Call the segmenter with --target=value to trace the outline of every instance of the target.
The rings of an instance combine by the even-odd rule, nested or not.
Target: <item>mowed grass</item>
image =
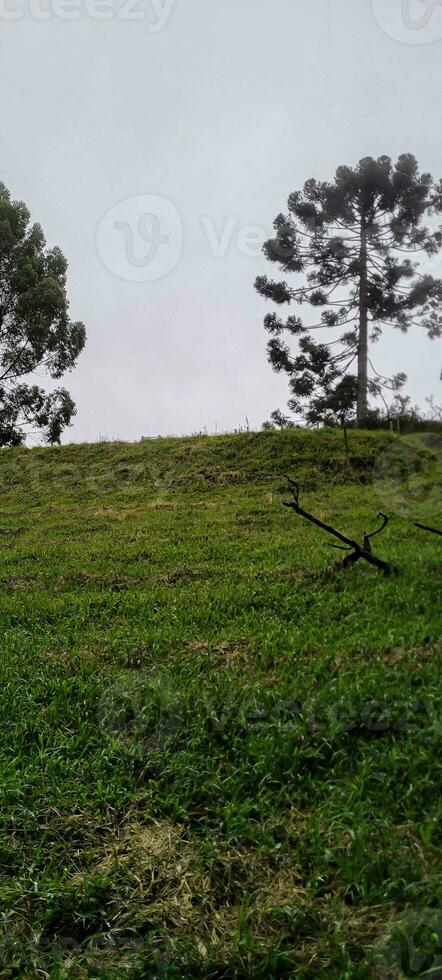
[[[426,446],[420,456],[432,468],[432,491],[411,491],[406,472],[398,485],[396,457],[402,446],[387,434],[351,433],[352,469],[347,470],[340,433],[295,431],[0,452],[0,643],[0,977],[171,977],[354,978],[428,975],[442,963],[442,830],[441,539],[414,528],[411,517],[441,524],[434,459]],[[401,576],[386,578],[362,562],[344,572],[329,572],[338,555],[325,535],[282,506],[286,473],[300,480],[304,507],[354,536],[375,527],[377,510],[389,510],[393,520],[373,545],[378,554],[400,566]],[[394,493],[384,482],[393,473]]]

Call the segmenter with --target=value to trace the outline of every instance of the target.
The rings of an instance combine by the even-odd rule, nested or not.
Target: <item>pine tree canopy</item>
[[[260,294],[280,306],[294,304],[298,309],[284,320],[276,311],[266,315],[263,325],[271,336],[268,345],[269,360],[276,372],[286,372],[290,380],[291,397],[289,407],[312,424],[333,417],[343,422],[356,415],[359,427],[367,423],[370,395],[384,399],[383,390],[399,391],[407,379],[401,371],[389,379],[374,369],[369,346],[377,341],[385,328],[395,328],[404,333],[414,326],[422,327],[431,340],[442,336],[442,281],[419,269],[419,256],[436,254],[442,245],[442,229],[435,217],[442,213],[442,181],[436,183],[430,174],[420,172],[414,155],[401,155],[395,165],[388,156],[363,158],[355,168],[340,166],[332,183],[309,179],[302,190],[290,194],[287,214],[280,214],[274,222],[275,236],[264,244],[264,254],[283,274],[296,276],[295,282],[258,277],[255,287]],[[339,336],[331,341],[315,341],[313,331],[324,328],[339,330]],[[301,316],[301,307],[317,308],[316,315]],[[285,335],[297,340],[297,352],[283,339]]]
[[[32,380],[34,375],[44,370],[52,379],[59,379],[67,371],[73,368],[85,342],[85,325],[69,321],[66,291],[66,260],[59,248],[47,249],[42,229],[38,224],[30,225],[30,214],[24,203],[12,201],[4,184],[0,183],[0,446],[22,444],[29,429],[40,430],[47,442],[58,442],[62,431],[75,413],[75,406],[69,393],[62,387],[47,393]]]

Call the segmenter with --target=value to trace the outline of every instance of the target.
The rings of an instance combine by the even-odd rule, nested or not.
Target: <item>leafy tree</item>
[[[280,410],[276,409],[270,414],[270,419],[263,423],[262,428],[265,430],[270,430],[279,429],[281,430],[289,428],[295,428],[296,424],[290,418],[283,414]]]
[[[340,166],[332,182],[307,181],[303,189],[289,195],[287,215],[280,214],[274,222],[275,236],[264,244],[264,253],[284,274],[293,273],[303,277],[299,286],[258,276],[255,287],[262,296],[280,305],[295,303],[320,310],[319,322],[308,324],[295,312],[285,321],[273,311],[265,317],[265,328],[272,335],[268,344],[269,360],[276,371],[288,373],[292,396],[288,406],[311,423],[322,422],[331,415],[346,423],[356,418],[358,426],[364,426],[369,416],[369,395],[382,396],[383,388],[399,392],[407,378],[402,372],[390,380],[374,369],[369,353],[369,344],[377,341],[385,327],[393,327],[404,333],[413,325],[424,327],[431,340],[442,335],[442,281],[418,272],[417,254],[434,255],[442,245],[442,230],[425,226],[426,216],[442,213],[442,181],[436,184],[430,174],[420,173],[414,155],[401,155],[395,165],[388,156],[363,158],[355,168]],[[329,343],[314,340],[312,331],[323,328],[345,328],[341,336]],[[300,341],[296,357],[281,337],[285,333]]]
[[[21,444],[25,438],[27,426],[41,431],[49,443],[59,442],[62,429],[69,424],[76,410],[70,394],[63,387],[48,393],[32,381],[32,375],[43,370],[53,379],[58,379],[68,370],[72,369],[85,343],[85,329],[83,323],[74,323],[69,320],[66,292],[66,260],[59,248],[47,249],[42,229],[38,224],[30,225],[30,213],[23,202],[13,202],[4,184],[0,183],[0,446]]]

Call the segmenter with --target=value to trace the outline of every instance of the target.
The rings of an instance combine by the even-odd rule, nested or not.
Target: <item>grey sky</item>
[[[100,435],[130,439],[159,433],[233,429],[248,420],[257,428],[273,408],[286,406],[287,380],[276,376],[267,363],[262,318],[270,307],[253,292],[254,278],[268,269],[247,228],[255,225],[269,235],[274,217],[284,208],[288,194],[311,176],[328,179],[340,163],[355,163],[361,156],[415,152],[423,169],[441,177],[440,96],[442,81],[442,2],[424,0],[171,0],[0,0],[0,60],[2,152],[0,176],[16,199],[24,199],[44,229],[49,244],[59,244],[69,259],[69,290],[72,318],[85,320],[88,342],[75,372],[64,380],[77,402],[78,416],[64,440],[91,440]],[[440,345],[418,331],[405,338],[393,331],[373,352],[385,373],[404,369],[409,375],[408,391],[420,405],[431,391],[440,400]],[[127,278],[127,247],[134,259],[135,276],[144,276],[150,225],[138,236],[136,202],[104,217],[121,202],[145,196],[167,198],[181,216],[167,230],[172,242],[160,244],[150,274],[162,274],[169,247],[175,248],[174,268],[162,278],[138,282]],[[442,275],[441,257],[432,267]]]

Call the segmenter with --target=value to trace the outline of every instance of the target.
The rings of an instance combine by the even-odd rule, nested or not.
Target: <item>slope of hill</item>
[[[440,850],[442,827],[440,539],[415,529],[412,518],[440,521],[437,462],[430,443],[416,446],[418,483],[411,483],[400,445],[387,434],[350,433],[351,468],[347,468],[340,433],[293,431],[26,450],[2,450],[0,457],[1,504],[0,603],[0,975],[7,977],[334,977],[401,976],[401,956],[415,956],[417,940],[430,943],[426,963],[439,966],[442,925]],[[328,571],[336,556],[324,534],[281,506],[287,473],[299,479],[305,504],[323,519],[356,536],[375,526],[378,509],[394,517],[376,543],[376,552],[400,566],[400,577],[386,578],[361,563],[343,573]]]

